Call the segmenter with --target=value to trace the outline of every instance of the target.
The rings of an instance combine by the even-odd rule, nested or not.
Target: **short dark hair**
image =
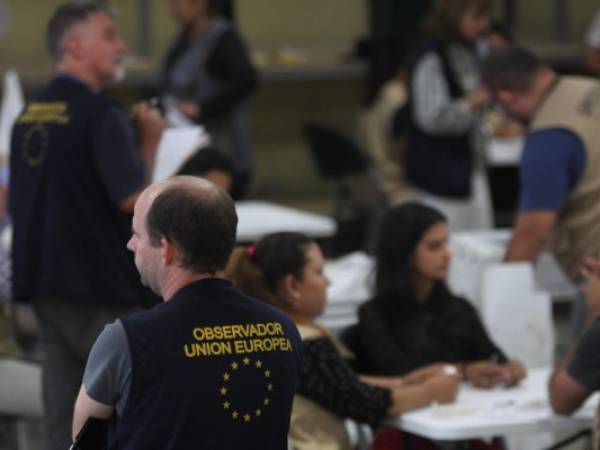
[[[234,167],[232,159],[224,153],[213,147],[206,147],[199,150],[186,161],[177,172],[178,175],[203,175],[213,170],[219,170],[227,173],[233,175]]]
[[[147,213],[146,224],[151,244],[157,247],[163,237],[175,244],[181,255],[180,266],[193,273],[213,273],[224,269],[235,244],[236,239],[237,217],[234,204],[227,192],[213,185],[213,189],[204,192],[181,183],[165,188],[154,200]]]
[[[87,21],[90,15],[97,13],[103,13],[115,18],[115,12],[110,6],[103,3],[88,1],[90,2],[76,2],[66,3],[58,7],[49,21],[46,32],[46,42],[48,50],[51,55],[55,60],[59,60],[62,53],[61,44],[63,39],[69,30],[75,25]]]
[[[510,45],[501,47],[494,48],[482,63],[481,76],[482,83],[493,92],[504,89],[519,92],[524,92],[528,90],[537,73],[546,66],[544,62],[534,54],[527,50],[518,46]]]

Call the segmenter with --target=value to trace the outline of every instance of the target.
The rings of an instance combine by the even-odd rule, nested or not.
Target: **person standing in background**
[[[13,225],[12,255],[13,259],[13,301],[32,302],[42,333],[43,375],[43,396],[45,412],[45,450],[64,450],[69,447],[73,407],[90,349],[105,324],[143,304],[148,305],[158,300],[140,284],[132,256],[125,250],[133,207],[153,168],[156,151],[164,126],[160,112],[144,103],[135,106],[132,114],[137,128],[138,146],[127,116],[99,91],[113,81],[118,74],[126,46],[119,36],[113,11],[106,5],[95,2],[83,3],[66,3],[57,9],[48,23],[47,44],[55,64],[55,77],[26,107],[15,123],[12,136],[10,163],[9,209]]]
[[[491,228],[491,209],[487,182],[482,165],[483,135],[480,131],[480,110],[489,103],[486,91],[480,87],[479,74],[479,60],[475,45],[487,30],[493,5],[491,0],[439,0],[425,23],[426,39],[417,48],[409,80],[410,90],[410,114],[408,140],[406,152],[406,171],[408,179],[419,191],[418,196],[424,202],[442,211],[446,216],[451,230]]]
[[[218,0],[168,0],[171,13],[181,28],[167,52],[159,74],[159,87],[163,95],[168,119],[172,124],[189,125],[198,123],[204,126],[211,139],[212,145],[224,152],[234,161],[234,184],[231,195],[235,198],[241,198],[247,194],[255,170],[251,144],[248,132],[245,100],[256,88],[258,79],[242,40],[229,22],[218,15]]]

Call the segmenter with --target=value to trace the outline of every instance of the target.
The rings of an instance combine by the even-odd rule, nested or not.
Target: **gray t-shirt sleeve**
[[[129,394],[131,377],[131,358],[126,334],[123,325],[119,319],[107,325],[97,339],[89,355],[83,378],[83,383],[90,398],[104,404],[115,406],[119,416],[121,416]]]
[[[600,390],[600,352],[598,352],[598,345],[600,342],[600,318],[597,318],[588,328],[583,334],[576,348],[572,359],[566,370],[571,377],[581,385],[591,392]]]

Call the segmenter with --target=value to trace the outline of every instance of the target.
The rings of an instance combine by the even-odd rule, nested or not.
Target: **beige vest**
[[[568,195],[558,214],[550,245],[552,251],[565,272],[572,280],[576,279],[580,267],[586,257],[600,252],[600,82],[593,79],[580,77],[561,77],[541,106],[532,123],[531,131],[550,128],[563,128],[575,133],[581,140],[586,150],[586,166],[580,181]]]
[[[314,402],[299,395],[295,395],[293,405],[288,438],[293,450],[351,450],[352,446],[345,428],[343,419],[323,408]],[[333,336],[323,329],[309,325],[297,325],[303,340],[325,337],[331,338],[343,357],[351,356],[350,352]]]

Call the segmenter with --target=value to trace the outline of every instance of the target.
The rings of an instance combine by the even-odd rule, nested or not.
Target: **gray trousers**
[[[98,305],[70,303],[53,299],[40,299],[33,304],[42,335],[41,346],[43,358],[42,388],[44,409],[45,441],[44,450],[67,450],[71,444],[71,431],[74,404],[80,388],[88,355],[97,337],[106,324],[129,313],[132,308],[98,306]]]

